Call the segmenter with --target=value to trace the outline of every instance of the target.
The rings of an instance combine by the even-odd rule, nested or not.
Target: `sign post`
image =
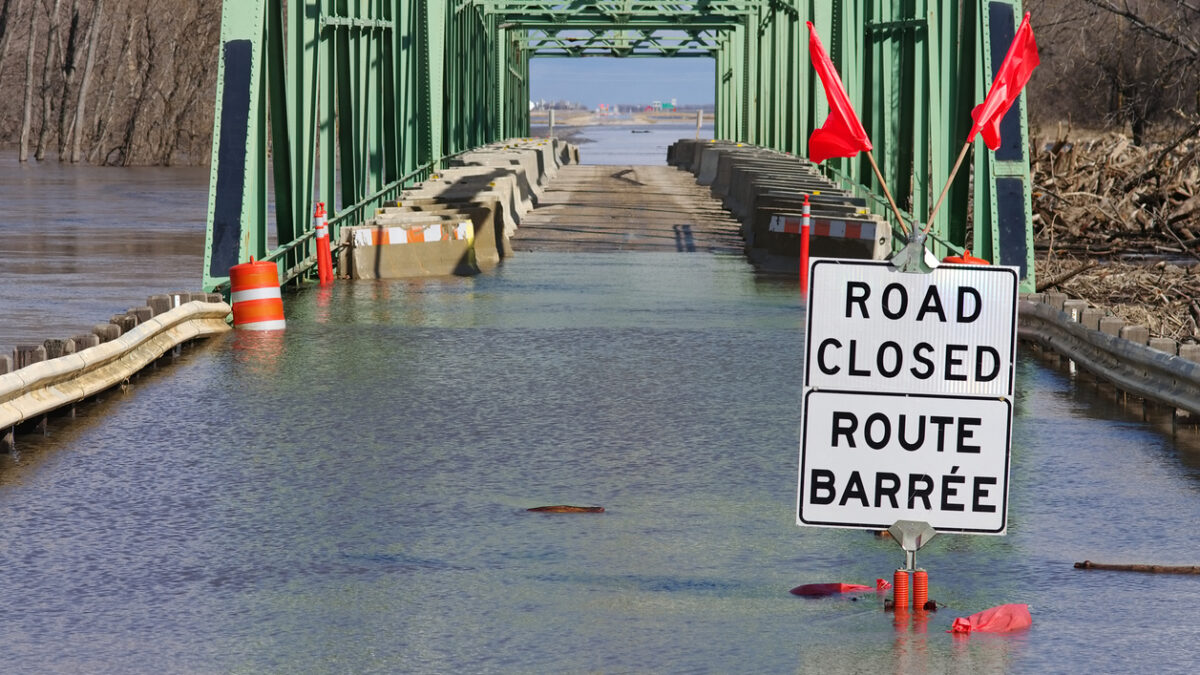
[[[998,535],[1006,533],[1016,334],[1018,270],[1008,266],[942,265],[928,273],[905,273],[886,262],[814,258],[810,269],[797,510],[797,525],[886,530],[898,521],[927,522],[934,531]]]

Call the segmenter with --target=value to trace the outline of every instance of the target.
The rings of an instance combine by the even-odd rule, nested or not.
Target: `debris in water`
[[[530,512],[559,513],[602,513],[606,511],[603,506],[583,506],[561,505],[553,505],[551,506],[543,506],[526,509]]]

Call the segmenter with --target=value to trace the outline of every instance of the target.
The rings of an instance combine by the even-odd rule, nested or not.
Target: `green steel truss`
[[[529,60],[534,57],[698,57],[715,59],[716,137],[805,155],[808,136],[826,117],[825,96],[809,62],[806,21],[814,22],[872,139],[880,169],[904,210],[923,222],[948,175],[970,125],[970,110],[982,100],[1020,19],[1020,0],[559,0],[238,0],[224,5],[204,280],[206,289],[225,287],[229,267],[253,257],[277,262],[282,284],[306,276],[315,261],[312,216],[315,201],[326,201],[334,240],[342,226],[365,221],[379,204],[459,152],[502,138],[529,134]],[[1027,136],[1023,98],[1001,125],[1005,144],[995,154],[978,143],[970,166],[962,169],[933,227],[938,254],[965,248],[993,261],[1022,267],[1024,289],[1033,285]],[[866,157],[827,161],[826,171],[872,201],[878,214],[892,218]]]

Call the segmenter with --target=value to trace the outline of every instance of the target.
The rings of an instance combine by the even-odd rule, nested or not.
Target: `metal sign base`
[[[931,540],[937,533],[929,523],[922,521],[898,520],[887,530],[893,539],[904,549],[906,556],[905,571],[915,571],[915,553]]]

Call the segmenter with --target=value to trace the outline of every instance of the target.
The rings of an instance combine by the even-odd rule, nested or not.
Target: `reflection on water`
[[[4,232],[0,246],[0,352],[10,351],[15,344],[88,332],[90,326],[145,302],[148,295],[176,290],[199,290],[207,204],[208,170],[204,168],[111,168],[60,164],[56,161],[18,163],[13,153],[0,154],[0,221]]]
[[[579,138],[574,140],[580,143],[581,162],[585,164],[612,165],[662,165],[666,163],[667,148],[681,138],[693,138],[697,136],[695,123],[672,124],[663,124],[593,126],[580,129]],[[713,126],[708,124],[701,127],[699,137],[703,139],[713,139]]]
[[[1200,519],[1200,480],[1191,446],[1113,402],[1109,395],[1022,352],[1018,365],[1008,536],[937,536],[917,557],[943,610],[930,614],[885,613],[877,595],[804,600],[786,592],[801,583],[887,579],[904,558],[897,546],[864,532],[794,526],[803,314],[794,282],[756,276],[740,257],[671,253],[531,254],[512,257],[493,273],[475,277],[338,284],[289,296],[287,331],[220,336],[86,405],[74,420],[52,419],[46,435],[19,435],[20,456],[0,458],[0,564],[7,574],[0,609],[6,669],[16,672],[954,672],[1190,672],[1200,596],[1193,578],[1074,570],[1075,560],[1197,564],[1190,523]],[[952,619],[1006,602],[1030,603],[1035,626],[1017,635],[949,635]],[[603,504],[605,514],[563,515],[525,512],[531,505]]]

